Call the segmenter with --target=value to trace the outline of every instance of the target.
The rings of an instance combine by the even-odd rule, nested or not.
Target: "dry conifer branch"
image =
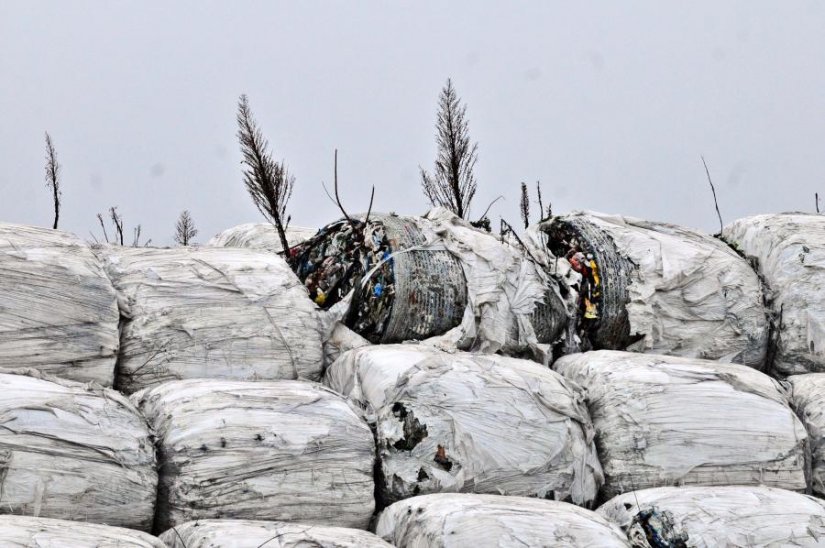
[[[723,230],[723,223],[721,215],[718,204],[717,197],[715,190],[708,167],[703,156],[701,156],[702,161],[706,172],[707,178],[711,188],[713,196],[716,211],[720,225],[720,235]]]
[[[57,229],[58,225],[61,203],[60,175],[61,167],[57,161],[55,148],[52,140],[48,132],[45,133],[46,149],[46,162],[45,166],[46,186],[52,191],[54,208],[54,214],[53,229]]]

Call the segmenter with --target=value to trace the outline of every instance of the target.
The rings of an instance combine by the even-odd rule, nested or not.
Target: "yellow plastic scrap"
[[[600,280],[598,272],[598,268],[596,263],[594,259],[591,259],[589,263],[593,278],[593,280],[596,286],[600,286]]]
[[[585,298],[585,310],[584,317],[587,319],[594,319],[598,318],[596,306],[589,299]]]
[[[321,306],[325,303],[326,297],[325,293],[321,290],[320,289],[317,291],[317,295],[315,299],[315,303]]]

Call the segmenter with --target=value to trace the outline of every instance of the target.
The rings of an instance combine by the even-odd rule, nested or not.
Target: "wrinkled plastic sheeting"
[[[223,548],[242,547],[257,548],[261,547],[272,548],[393,548],[390,544],[373,534],[363,530],[338,527],[328,527],[309,524],[245,520],[200,520],[185,523],[167,531],[159,536],[169,548]]]
[[[104,386],[112,386],[119,341],[117,304],[114,288],[88,246],[74,235],[55,230],[20,225],[0,223],[0,372],[31,367],[49,374],[82,382],[93,381]]]
[[[58,379],[39,377],[36,371],[28,371],[32,376],[0,373],[0,513],[5,513],[94,522],[146,530],[152,526],[157,485],[155,449],[147,424],[136,408],[124,397],[115,391]]]
[[[117,290],[123,322],[117,384],[119,390],[129,393],[167,381],[190,378],[217,378],[241,380],[307,379],[319,380],[322,369],[322,335],[316,307],[308,298],[304,287],[282,259],[270,253],[243,249],[152,249],[108,247],[98,251]]]
[[[603,278],[625,275],[629,277],[627,288],[629,300],[626,305],[631,338],[643,337],[625,349],[633,351],[735,362],[762,369],[767,351],[769,330],[760,281],[747,262],[722,241],[695,230],[670,224],[646,221],[636,218],[590,212],[575,212],[561,219],[590,223],[608,236],[618,250],[633,266],[630,272],[612,272],[602,267],[600,274]]]
[[[768,288],[767,297],[774,317],[773,368],[784,375],[825,371],[825,216],[801,213],[754,216],[738,220],[723,229],[723,238],[755,263]]]
[[[146,533],[125,528],[112,526],[56,519],[1,515],[0,520],[0,538],[4,547],[37,548],[167,548],[161,540]]]
[[[410,344],[372,346],[347,352],[326,371],[325,384],[350,398],[365,411],[368,421],[375,426],[380,463],[379,491],[386,500],[393,501],[423,493],[446,492],[469,492],[532,496],[592,504],[603,479],[593,440],[593,429],[579,391],[558,374],[535,363],[507,357],[443,352],[423,346]]]
[[[567,503],[530,498],[487,495],[450,494],[433,494],[413,498],[398,502],[389,507],[380,515],[375,533],[399,548],[512,548],[530,546],[621,548],[630,547],[620,529],[594,512]]]
[[[788,377],[787,381],[791,389],[791,402],[805,426],[809,435],[812,458],[812,487],[814,492],[825,497],[825,373],[812,373]]]
[[[765,485],[799,491],[806,490],[806,466],[809,455],[808,438],[803,425],[791,409],[786,392],[777,381],[747,366],[694,359],[613,351],[597,351],[566,356],[558,360],[553,367],[567,378],[584,387],[589,410],[596,430],[596,444],[605,475],[603,498],[642,488],[677,485]]]
[[[207,245],[214,247],[248,248],[278,253],[282,252],[282,244],[276,227],[271,223],[246,223],[227,229],[210,239]],[[287,242],[290,246],[298,245],[316,234],[318,229],[299,227],[288,227],[285,231]]]
[[[158,532],[194,519],[225,518],[277,520],[359,528],[366,528],[374,509],[374,441],[371,431],[361,415],[344,398],[319,384],[299,381],[234,381],[201,379],[169,382],[131,396],[154,428],[158,439],[160,482],[155,528]]]
[[[600,507],[597,512],[626,531],[634,548],[657,548],[661,546],[685,546],[693,548],[712,548],[734,546],[772,547],[789,546],[823,546],[825,542],[825,506],[822,501],[809,496],[784,490],[759,486],[721,486],[717,487],[665,487],[635,491],[615,497]],[[676,539],[682,540],[683,544],[674,543]]]

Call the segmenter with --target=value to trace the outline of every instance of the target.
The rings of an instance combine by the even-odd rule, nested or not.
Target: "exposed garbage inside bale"
[[[381,513],[376,526],[376,534],[399,548],[416,548],[420,547],[449,548],[512,546],[548,546],[625,548],[630,547],[620,529],[594,512],[567,503],[521,497],[506,497],[493,495],[449,494],[431,494],[396,502]]]
[[[370,429],[359,413],[341,396],[318,384],[299,381],[269,381],[185,380],[165,383],[132,396],[158,436],[160,483],[155,528],[159,532],[191,520],[213,518],[256,519],[314,523],[321,525],[366,528],[374,510],[374,441]]]
[[[363,530],[335,527],[328,527],[311,524],[245,520],[199,520],[185,523],[177,526],[160,535],[160,539],[170,548],[217,548],[221,547],[278,548],[392,548],[392,546],[374,534]]]
[[[121,353],[118,362],[117,387],[128,394],[170,380],[190,378],[218,378],[243,380],[306,379],[319,380],[322,368],[322,334],[316,308],[307,298],[305,289],[282,258],[267,252],[244,249],[191,248],[155,249],[108,247],[98,251],[117,290],[123,320]]]
[[[376,433],[379,463],[377,491],[383,504],[420,494],[439,492],[468,492],[531,496],[590,505],[594,500],[604,478],[593,443],[593,430],[580,393],[556,373],[534,362],[501,356],[448,353],[418,345],[369,346],[346,353],[327,370],[325,383],[363,408]]]
[[[744,259],[718,239],[687,228],[626,217],[586,212],[577,212],[557,217],[542,226],[549,236],[549,245],[553,255],[566,258],[580,277],[576,289],[579,295],[576,325],[584,350],[596,349],[628,350],[735,362],[762,369],[768,345],[769,330],[760,281]]]
[[[767,285],[766,292],[773,318],[774,335],[771,342],[772,367],[778,374],[787,375],[825,371],[825,216],[817,214],[788,213],[754,216],[738,220],[724,228],[721,236],[752,263]]]
[[[33,517],[0,515],[0,538],[3,542],[3,546],[49,548],[168,548],[161,540],[146,533],[125,528],[75,521]]]
[[[615,497],[600,507],[597,512],[626,531],[633,548],[757,546],[821,546],[825,535],[825,503],[813,497],[789,491],[761,486],[720,486],[716,487],[667,487],[639,490]]]
[[[811,476],[813,492],[821,496],[825,496],[825,373],[810,373],[812,374],[796,375],[786,378],[791,390],[791,403],[807,430],[810,439],[812,471]]]
[[[112,386],[118,345],[118,311],[114,289],[87,244],[72,234],[55,230],[11,224],[0,223],[0,371],[34,368],[46,373],[81,382],[93,381],[104,386]]]
[[[148,426],[136,408],[124,397],[115,391],[53,378],[42,378],[30,370],[31,376],[19,374],[0,374],[0,414],[2,425],[0,429],[0,513],[14,514],[94,522],[146,530],[152,527],[157,485],[155,450]]]
[[[227,229],[211,238],[207,245],[214,247],[227,247],[248,248],[268,251],[279,254],[283,249],[277,229],[272,223],[246,223]],[[287,242],[291,247],[302,243],[317,234],[317,229],[300,227],[288,227],[285,231]]]
[[[809,456],[808,438],[803,425],[791,410],[785,390],[777,381],[749,367],[702,360],[614,351],[595,351],[562,357],[552,366],[563,375],[583,387],[596,433],[596,444],[605,476],[602,499],[642,488],[675,485],[751,485],[760,484],[803,492],[807,488],[806,469]]]

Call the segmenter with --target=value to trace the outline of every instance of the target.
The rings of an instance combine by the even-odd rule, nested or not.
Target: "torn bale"
[[[126,528],[74,521],[36,517],[0,515],[0,537],[4,546],[21,547],[38,547],[105,548],[168,548],[161,540],[146,533]]]
[[[283,259],[271,253],[245,249],[190,248],[154,249],[108,247],[98,250],[117,291],[123,320],[121,353],[118,361],[117,386],[122,392],[130,393],[171,380],[194,378],[216,378],[242,380],[308,379],[319,380],[323,361],[321,329],[316,308],[307,298],[305,289]]]
[[[339,527],[329,527],[312,524],[246,520],[226,520],[201,520],[188,522],[177,526],[160,535],[160,539],[170,548],[216,548],[220,547],[279,548],[393,548],[378,536],[366,531]]]
[[[787,382],[791,389],[791,402],[801,420],[804,424],[810,437],[813,492],[820,496],[825,496],[825,373],[810,373],[812,374],[796,375],[787,378]]]
[[[210,239],[207,245],[213,247],[247,248],[278,253],[283,251],[277,228],[271,223],[246,223],[227,229]],[[288,246],[296,246],[311,238],[317,233],[317,229],[300,227],[289,227],[285,230]]]
[[[626,548],[630,546],[619,528],[592,511],[561,502],[509,496],[458,494],[425,495],[397,502],[380,513],[375,533],[398,548],[436,547],[447,548],[509,546],[562,546],[577,547]]]
[[[152,528],[158,479],[154,445],[148,426],[136,408],[123,396],[113,390],[42,376],[31,370],[31,376],[20,374],[0,374],[0,416],[2,420],[0,431],[0,513],[103,523],[148,531]]]
[[[595,351],[562,357],[552,366],[568,379],[583,387],[596,433],[596,444],[605,476],[602,499],[637,489],[673,485],[765,485],[803,492],[807,487],[808,438],[803,425],[791,410],[785,390],[777,381],[747,366],[702,360],[614,351]]]
[[[158,439],[160,482],[155,527],[159,532],[194,519],[256,519],[314,523],[321,525],[366,528],[374,510],[374,439],[366,422],[341,396],[318,384],[298,381],[263,381],[185,380],[165,383],[132,396],[156,432]]]
[[[634,548],[751,546],[820,546],[825,536],[825,505],[822,501],[809,496],[780,489],[758,486],[666,487],[640,490],[620,495],[606,502],[596,512],[624,530]]]
[[[360,406],[376,432],[380,470],[377,479],[381,504],[421,494],[440,492],[467,492],[530,496],[563,500],[586,506],[593,502],[604,477],[593,444],[593,431],[588,414],[578,390],[552,371],[533,362],[499,356],[449,353],[418,345],[386,345],[361,348],[346,353],[327,370],[325,383]]]
[[[818,214],[787,213],[783,214],[759,215],[738,220],[724,228],[722,237],[750,261],[765,282],[772,315],[773,336],[771,342],[772,368],[782,375],[825,372],[825,278],[825,217]]]
[[[119,343],[117,300],[112,285],[87,244],[72,234],[55,230],[12,224],[0,223],[0,372],[34,368],[45,373],[80,382],[93,381],[103,386],[112,386]]]
[[[767,352],[769,329],[760,281],[745,260],[720,240],[688,228],[626,217],[587,212],[577,212],[554,218],[542,226],[549,236],[549,246],[555,256],[567,259],[581,277],[575,288],[579,295],[576,328],[582,341],[582,349],[626,350],[736,362],[762,370]]]

